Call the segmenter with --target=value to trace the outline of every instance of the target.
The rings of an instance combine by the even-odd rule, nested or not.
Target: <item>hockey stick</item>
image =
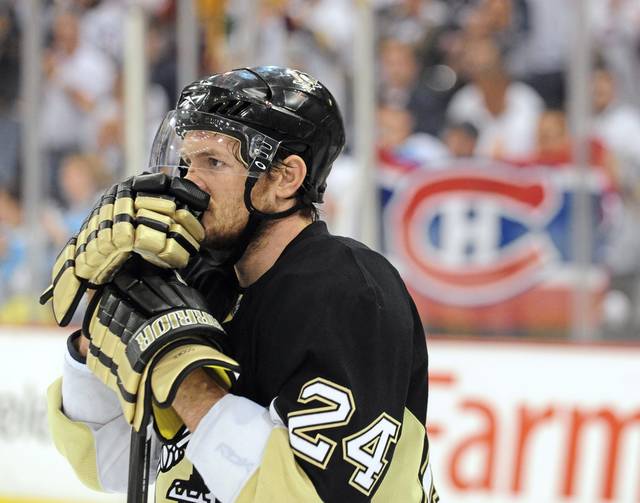
[[[147,428],[141,428],[140,432],[131,431],[131,438],[129,464],[129,475],[128,482],[127,503],[146,503],[149,480],[150,448],[150,440],[147,439]]]

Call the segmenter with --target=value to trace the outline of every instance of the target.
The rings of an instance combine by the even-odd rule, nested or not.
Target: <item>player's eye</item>
[[[227,165],[222,161],[214,157],[209,156],[207,159],[208,167],[215,170],[219,170]]]
[[[191,166],[191,159],[188,157],[183,155],[181,158],[181,165]]]

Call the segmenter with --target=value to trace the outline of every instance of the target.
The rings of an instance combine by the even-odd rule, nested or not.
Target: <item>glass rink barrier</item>
[[[212,74],[246,66],[283,65],[308,72],[330,88],[345,118],[347,146],[332,168],[320,213],[332,233],[355,238],[388,257],[407,284],[424,325],[429,354],[429,401],[427,421],[433,478],[443,503],[636,503],[640,502],[640,167],[640,0],[554,2],[550,0],[310,1],[209,0],[83,1],[0,0],[0,241],[0,503],[124,503],[126,495],[103,494],[85,488],[52,443],[46,420],[46,389],[61,375],[67,337],[81,323],[83,307],[68,328],[57,329],[49,306],[39,306],[38,297],[50,283],[53,260],[107,187],[145,169],[154,135],[185,84]],[[178,503],[211,503],[184,493]]]

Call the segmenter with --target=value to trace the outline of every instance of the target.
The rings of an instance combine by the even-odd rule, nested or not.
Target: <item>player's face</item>
[[[212,196],[208,208],[201,219],[206,232],[204,246],[220,250],[231,248],[236,242],[246,225],[249,215],[243,200],[244,190],[248,169],[239,157],[239,141],[231,137],[209,131],[190,131],[185,136],[182,148],[182,158],[190,165],[186,177]]]

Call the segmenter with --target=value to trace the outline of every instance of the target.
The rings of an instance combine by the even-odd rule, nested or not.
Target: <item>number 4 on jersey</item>
[[[366,428],[350,436],[343,439],[344,460],[358,467],[348,482],[354,487],[368,496],[388,463],[386,456],[391,443],[397,443],[400,430],[400,423],[386,413],[383,413]]]

